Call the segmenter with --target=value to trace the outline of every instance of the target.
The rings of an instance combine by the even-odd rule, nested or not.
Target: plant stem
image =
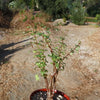
[[[65,59],[70,55],[70,51],[69,53],[65,55],[62,59],[64,60]],[[80,42],[77,44],[80,45],[82,43]],[[74,47],[73,50],[74,50],[78,47]]]
[[[44,77],[46,85],[47,91],[48,89],[48,85],[49,87],[48,82],[48,81],[47,77]]]

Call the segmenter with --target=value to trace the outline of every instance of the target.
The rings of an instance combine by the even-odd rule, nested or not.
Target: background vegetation
[[[63,18],[70,19],[73,23],[78,24],[80,25],[85,23],[86,19],[85,18],[86,16],[95,17],[96,17],[97,14],[100,14],[100,4],[99,0],[50,0],[52,1],[48,0],[0,0],[0,10],[3,10],[1,11],[6,12],[11,11],[15,13],[16,12],[23,10],[33,9],[36,10],[40,10],[48,14],[52,17],[52,21],[53,20],[57,18]]]

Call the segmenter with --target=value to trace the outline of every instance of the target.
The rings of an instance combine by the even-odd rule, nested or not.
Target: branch
[[[65,54],[67,55],[63,57],[62,60],[66,59],[70,54],[72,52],[67,53],[69,54]],[[77,47],[78,46],[82,43],[80,42],[79,41],[78,45],[73,48],[73,51],[75,51]]]

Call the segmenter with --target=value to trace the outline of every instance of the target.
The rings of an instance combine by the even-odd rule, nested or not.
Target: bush
[[[51,40],[50,36],[51,35],[46,32],[33,32],[32,34],[34,39],[32,43],[34,44],[32,44],[34,48],[33,54],[34,52],[34,57],[36,58],[36,62],[35,63],[36,67],[40,69],[40,73],[41,75],[44,79],[45,85],[46,85],[47,93],[47,99],[45,100],[55,100],[52,98],[55,92],[54,92],[56,85],[57,78],[59,73],[64,70],[65,66],[66,62],[65,64],[65,59],[68,59],[69,56],[73,55],[74,52],[79,50],[81,42],[79,40],[79,42],[75,47],[70,49],[69,53],[66,54],[66,46],[67,46],[64,41],[64,37],[60,37],[60,38],[57,43],[57,40],[56,43]],[[35,77],[38,82],[39,78],[38,74],[35,75],[35,76]],[[48,68],[48,64],[51,64],[50,68],[49,66]],[[48,69],[51,68],[52,70],[52,72]],[[56,100],[60,100],[62,99],[58,99]],[[51,46],[54,45],[56,46]],[[40,100],[39,98],[38,100]]]
[[[97,14],[96,17],[97,21],[100,20],[100,14]]]
[[[87,9],[87,14],[88,12],[89,16],[95,17],[97,15],[95,14],[100,14],[100,3],[95,3],[97,4],[90,7]],[[94,0],[94,1],[95,1],[96,0]]]
[[[97,25],[99,25],[100,27],[100,20],[98,20]]]
[[[0,10],[5,11],[9,10],[8,9],[9,0],[0,0]]]
[[[10,2],[8,6],[10,10],[14,12],[23,10],[24,8],[25,10],[26,5],[24,1],[22,0],[16,0],[11,2]]]
[[[71,11],[70,9],[70,14],[71,14],[70,18],[72,22],[78,25],[80,25],[84,24],[86,19],[85,20],[86,13],[85,6],[84,8],[80,0],[77,0],[74,2],[73,2],[72,6],[73,4]]]
[[[100,14],[97,14],[96,17],[97,21],[97,25],[100,25]]]
[[[53,17],[55,20],[55,18],[59,18],[63,16],[63,18],[66,13],[67,5],[67,0],[38,0],[38,2],[40,10],[42,10]]]

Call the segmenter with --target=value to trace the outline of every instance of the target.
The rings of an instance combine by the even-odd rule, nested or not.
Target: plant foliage
[[[0,10],[3,10],[4,11],[8,9],[9,0],[0,0]]]
[[[44,77],[46,84],[47,91],[48,95],[48,99],[50,97],[51,99],[54,92],[53,90],[55,90],[55,84],[58,73],[62,70],[64,70],[65,65],[64,60],[68,58],[68,56],[74,55],[73,54],[74,52],[79,50],[80,46],[80,41],[77,46],[76,44],[75,47],[70,49],[69,53],[66,54],[66,49],[67,45],[64,43],[64,39],[65,38],[61,37],[58,42],[53,43],[51,39],[50,38],[50,31],[48,30],[44,32],[38,32],[36,31],[32,33],[33,37],[34,37],[33,46],[35,50],[33,52],[37,60],[35,64],[39,69],[40,67],[40,72],[43,77]],[[49,64],[50,62],[52,67],[49,68],[53,68],[53,73],[52,71],[50,72],[49,71],[51,71],[47,68],[48,66],[48,62]],[[38,75],[34,76],[36,77],[36,80],[40,80],[39,79]],[[50,73],[50,77],[49,79],[48,76],[49,76],[48,72]],[[44,29],[44,25],[41,26],[41,27],[43,26]],[[50,59],[52,60],[49,60]]]
[[[26,5],[24,1],[25,0],[15,0],[11,2],[10,2],[8,6],[10,10],[15,11],[13,12],[18,11],[19,11],[23,9],[25,9]]]
[[[59,17],[64,16],[65,13],[66,15],[67,7],[67,0],[38,0],[39,8],[44,11],[50,15],[54,18],[61,18]]]
[[[73,23],[80,25],[81,25],[85,23],[85,19],[86,13],[85,7],[83,7],[83,3],[82,5],[81,0],[77,0],[73,2],[73,5],[71,10],[70,11],[70,15],[71,13],[70,19],[71,19]]]

